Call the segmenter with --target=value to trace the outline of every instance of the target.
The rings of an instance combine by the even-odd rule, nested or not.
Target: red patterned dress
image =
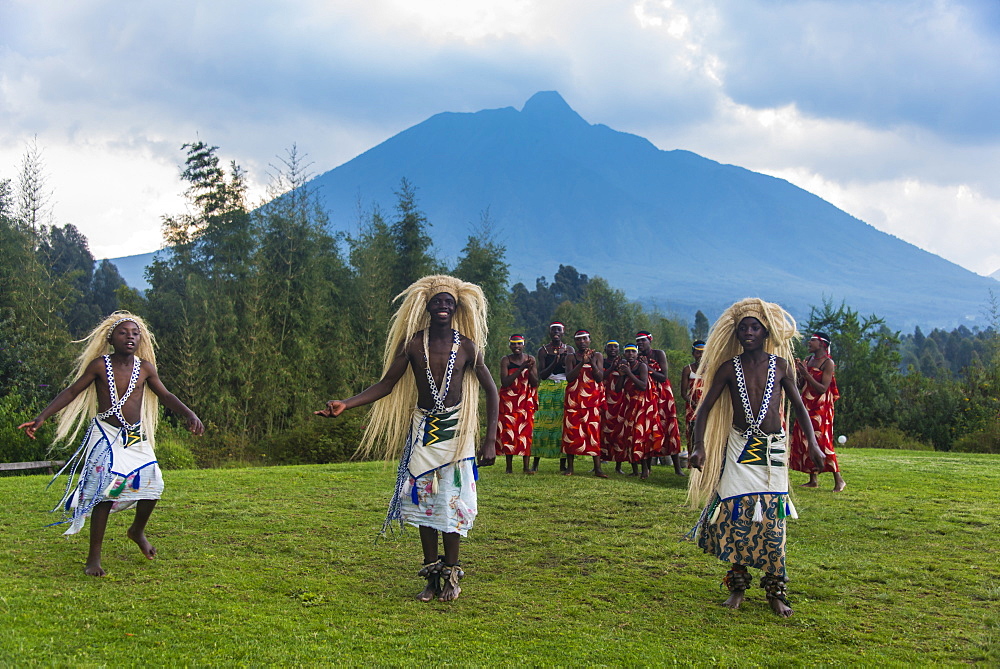
[[[498,455],[531,456],[531,451],[535,412],[538,406],[538,390],[530,385],[528,373],[520,373],[510,385],[499,389],[499,410],[496,445]],[[521,366],[508,361],[508,370],[512,372]]]
[[[622,393],[615,389],[620,372],[612,366],[605,370],[604,390],[605,394],[605,402],[602,414],[601,439],[601,458],[606,461],[623,462],[628,461],[621,446],[621,432],[623,420],[623,414]]]
[[[599,456],[601,449],[601,417],[604,400],[604,386],[595,380],[592,365],[584,362],[575,380],[569,383],[565,391],[562,445],[562,452],[568,455],[578,455]]]
[[[623,462],[637,463],[653,455],[655,450],[663,444],[662,422],[660,418],[660,406],[659,395],[650,377],[645,390],[639,390],[631,379],[626,376],[622,389],[623,419],[623,427],[620,442]]]
[[[655,381],[652,376],[652,372],[661,372],[662,370],[658,363],[653,357],[648,362],[650,372],[649,381],[659,399],[659,414],[663,430],[650,456],[663,456],[679,454],[681,450],[681,437],[677,417],[677,409],[671,384],[668,377],[662,384]]]
[[[825,393],[819,394],[808,382],[802,393],[802,399],[810,417],[818,445],[826,458],[822,472],[839,472],[839,466],[834,448],[833,434],[834,402],[841,397],[834,377]],[[796,423],[793,428],[790,450],[790,465],[793,470],[807,473],[815,471],[815,466],[808,454],[808,443],[800,426]],[[822,381],[823,372],[821,367],[807,367],[810,374],[818,381]]]

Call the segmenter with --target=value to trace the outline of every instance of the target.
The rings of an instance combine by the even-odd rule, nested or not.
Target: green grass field
[[[997,541],[1000,461],[994,456],[849,449],[840,457],[849,488],[835,496],[829,474],[822,478],[823,489],[799,491],[795,498],[801,518],[789,523],[788,562],[794,617],[785,621],[772,615],[756,582],[739,612],[723,609],[720,582],[726,566],[681,539],[698,515],[683,505],[684,483],[663,467],[655,468],[651,480],[558,476],[554,461],[544,461],[538,476],[505,475],[501,466],[480,470],[480,516],[462,551],[467,574],[458,602],[421,604],[413,599],[423,584],[414,576],[421,563],[416,530],[374,546],[395,470],[375,463],[166,472],[167,490],[148,528],[160,556],[148,562],[123,534],[132,512],[111,517],[104,555],[105,579],[83,575],[87,533],[63,538],[46,511],[61,491],[44,489],[43,475],[0,479],[0,553],[4,566],[0,589],[0,663],[6,666],[241,665],[414,665],[643,666],[647,665],[774,666],[825,664],[951,665],[1000,662],[1000,590]]]

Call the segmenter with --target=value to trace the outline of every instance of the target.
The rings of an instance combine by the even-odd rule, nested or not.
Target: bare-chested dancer
[[[788,494],[787,441],[782,418],[782,392],[789,399],[798,419],[802,421],[813,461],[821,465],[824,457],[817,444],[788,359],[792,357],[791,341],[797,334],[793,318],[777,305],[751,297],[727,308],[713,328],[708,339],[703,367],[707,391],[696,416],[690,464],[695,471],[689,483],[689,501],[694,507],[706,503],[694,532],[701,549],[732,565],[723,581],[731,593],[724,606],[738,609],[752,580],[747,567],[762,569],[761,586],[765,590],[770,607],[778,616],[787,617],[793,613],[787,595],[785,561],[785,516],[797,517]]]
[[[205,429],[198,416],[163,386],[156,368],[153,338],[142,318],[125,312],[117,312],[108,316],[84,340],[85,346],[78,358],[77,380],[57,395],[35,419],[19,426],[33,440],[40,425],[59,411],[56,440],[72,439],[85,423],[88,427],[83,443],[64,468],[70,474],[64,497],[56,509],[67,510],[68,535],[81,531],[87,517],[91,518],[89,551],[85,567],[85,574],[99,577],[106,575],[101,562],[103,541],[110,513],[136,506],[136,514],[126,533],[146,558],[153,559],[157,552],[145,535],[146,525],[163,491],[163,480],[153,449],[158,410],[157,399],[185,421],[188,429],[195,435],[201,435]]]
[[[361,452],[379,451],[384,455],[401,455],[395,491],[382,532],[396,522],[419,527],[424,564],[418,575],[428,582],[417,598],[421,601],[455,601],[461,592],[459,581],[464,575],[459,563],[461,537],[467,535],[477,514],[475,438],[477,433],[478,392],[480,387],[486,392],[487,427],[477,455],[480,466],[494,464],[499,394],[476,342],[486,342],[486,300],[480,288],[452,277],[439,275],[420,278],[402,294],[403,302],[391,322],[383,379],[348,400],[331,400],[317,415],[334,417],[349,409],[375,402]],[[444,556],[438,554],[438,533],[442,533]]]

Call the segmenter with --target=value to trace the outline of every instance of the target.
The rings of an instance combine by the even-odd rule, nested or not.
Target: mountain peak
[[[552,121],[557,121],[588,124],[580,115],[571,108],[557,91],[542,91],[536,93],[527,100],[520,112],[528,117]]]

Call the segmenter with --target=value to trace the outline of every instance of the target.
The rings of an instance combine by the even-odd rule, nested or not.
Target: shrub
[[[340,416],[335,419],[310,419],[295,427],[269,439],[265,446],[265,451],[271,464],[320,464],[350,460],[360,442],[364,427],[365,411]]]
[[[29,439],[17,426],[34,418],[36,414],[31,407],[25,406],[19,394],[10,394],[0,398],[0,462],[24,462],[48,459],[48,452],[54,433],[54,423],[48,420],[36,434],[36,440]]]
[[[198,466],[195,456],[183,437],[179,438],[175,434],[161,432],[157,436],[155,449],[157,461],[162,469],[194,469]]]
[[[967,434],[954,441],[951,451],[970,453],[987,453],[996,454],[1000,453],[1000,420],[994,419],[986,423],[982,429]]]
[[[932,446],[906,434],[897,428],[893,427],[865,427],[850,434],[845,446],[853,448],[879,448],[884,449],[928,451],[933,450]]]

